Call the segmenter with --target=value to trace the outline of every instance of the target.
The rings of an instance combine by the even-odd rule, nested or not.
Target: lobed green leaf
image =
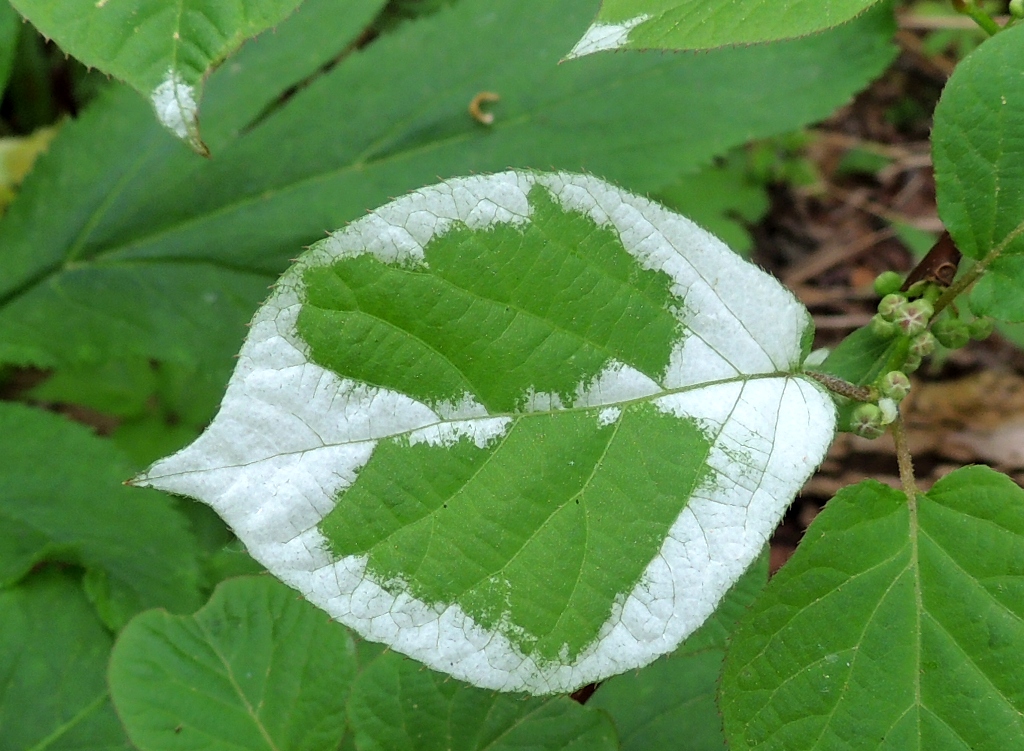
[[[86,598],[75,576],[47,568],[34,574],[14,588],[0,590],[0,674],[3,678],[0,694],[0,747],[7,749],[45,749],[51,751],[127,751],[132,748],[111,705],[104,676],[112,639]]]
[[[619,748],[615,729],[606,714],[592,708],[581,706],[567,697],[543,699],[504,695],[476,688],[428,670],[394,653],[386,653],[374,660],[355,680],[348,705],[348,713],[356,747],[361,751],[512,751],[522,749],[609,751]]]
[[[143,608],[162,606],[179,612],[194,609],[200,601],[198,549],[183,517],[175,511],[168,498],[148,490],[123,487],[134,468],[109,442],[95,437],[85,428],[54,414],[4,402],[0,406],[0,429],[5,437],[5,450],[0,456],[0,586],[15,584],[40,562],[59,561],[80,564],[87,569],[86,584],[105,621],[114,629]]]
[[[869,480],[841,491],[816,519],[794,557],[774,579],[733,638],[723,678],[722,707],[728,739],[737,747],[756,749],[829,749],[847,747],[864,749],[997,750],[1024,745],[1024,678],[1017,658],[1024,644],[1024,490],[988,467],[968,467],[953,472],[912,503],[899,491]]]
[[[349,633],[268,576],[236,578],[220,584],[207,604],[192,616],[174,616],[162,611],[147,611],[130,622],[119,636],[110,660],[109,679],[114,703],[133,743],[142,751],[206,749],[210,751],[315,751],[338,747],[346,728],[345,704],[356,669],[355,645]]]
[[[681,50],[707,49],[731,45],[776,41],[808,35],[849,21],[875,4],[879,0],[657,0],[603,0],[597,18],[567,56],[572,58],[607,50],[624,49],[646,50],[651,49]]]

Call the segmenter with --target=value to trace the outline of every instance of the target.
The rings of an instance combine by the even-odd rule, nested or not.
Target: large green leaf
[[[680,748],[680,739],[685,739],[685,751],[721,751],[726,747],[721,718],[717,704],[718,684],[729,636],[735,625],[765,587],[768,576],[767,550],[728,593],[714,615],[674,653],[656,661],[642,670],[616,676],[605,682],[588,702],[588,706],[608,712],[616,726],[623,751],[641,751]]]
[[[207,604],[193,616],[172,616],[162,611],[149,611],[133,619],[119,636],[110,660],[109,679],[115,705],[133,743],[143,751],[204,749],[208,751],[317,751],[337,748],[346,729],[345,705],[356,670],[355,644],[346,630],[331,621],[274,580],[265,576],[232,579],[221,584]]]
[[[198,152],[207,153],[199,132],[198,104],[202,96],[202,82],[209,70],[237,48],[245,40],[280,22],[300,4],[300,0],[116,0],[11,0],[11,4],[33,23],[41,33],[87,65],[124,80],[149,99],[161,123],[178,137],[186,141]]]
[[[112,640],[86,599],[75,577],[46,569],[34,575],[13,589],[0,590],[0,748],[12,751],[31,749],[51,751],[126,751],[131,748],[110,703],[104,675]]]
[[[778,283],[684,218],[594,178],[580,175],[509,172],[442,183],[391,203],[313,247],[281,280],[257,315],[217,418],[194,445],[151,468],[138,482],[203,499],[223,515],[258,561],[348,626],[432,666],[483,687],[544,693],[564,691],[646,663],[671,650],[700,625],[759,551],[794,494],[820,460],[833,435],[834,409],[830,396],[798,372],[812,333],[809,313]]]
[[[794,557],[773,580],[733,639],[723,679],[722,708],[731,745],[746,749],[927,749],[931,751],[991,751],[1024,747],[1024,677],[1019,656],[1024,652],[1024,492],[1008,478],[985,467],[968,467],[950,474],[911,503],[902,492],[871,480],[842,490],[816,519]]]
[[[706,49],[730,45],[774,41],[807,35],[845,23],[875,4],[879,0],[604,0],[597,18],[567,56],[572,58],[607,50],[624,49]]]
[[[3,96],[13,64],[17,48],[17,44],[21,23],[19,16],[7,2],[0,2],[0,97]]]
[[[199,568],[196,543],[187,530],[186,520],[171,507],[169,499],[157,493],[124,487],[123,482],[133,473],[132,465],[107,441],[92,436],[87,429],[53,414],[10,403],[0,403],[0,432],[4,437],[4,448],[0,455],[0,587],[17,581],[42,560],[70,561],[86,566],[88,587],[105,620],[115,628],[144,607],[164,606],[181,612],[194,609],[199,603]]]
[[[51,366],[81,360],[151,358],[189,363],[196,374],[193,391],[221,391],[247,322],[271,283],[301,247],[394,196],[447,175],[507,167],[510,163],[592,170],[641,190],[654,190],[734,144],[823,117],[884,68],[892,56],[892,20],[872,15],[824,36],[769,47],[725,50],[697,57],[592,58],[556,66],[558,56],[594,9],[592,0],[463,0],[454,8],[412,23],[356,54],[248,130],[243,119],[219,134],[204,129],[216,160],[194,160],[156,125],[132,93],[114,90],[64,130],[37,167],[0,226],[0,360]],[[281,45],[296,21],[311,9],[308,3],[273,35],[260,40],[238,74],[234,58],[211,75],[204,106],[207,113],[260,112],[248,100],[295,44]],[[483,89],[501,93],[490,129],[471,119],[465,107]],[[331,29],[337,14],[324,11],[320,23]],[[213,127],[226,116],[210,116]]]
[[[522,749],[542,749],[546,751],[613,751],[619,748],[614,727],[605,714],[579,705],[567,697],[547,699],[512,697],[472,687],[421,667],[394,653],[388,653],[377,658],[356,680],[349,700],[348,711],[356,747],[361,751],[518,751]]]
[[[934,116],[933,145],[938,207],[941,218],[961,251],[987,268],[971,295],[971,308],[977,313],[1011,321],[1024,321],[1024,188],[1024,93],[1019,72],[1024,66],[1024,26],[1011,28],[988,40],[958,66],[944,90]]]

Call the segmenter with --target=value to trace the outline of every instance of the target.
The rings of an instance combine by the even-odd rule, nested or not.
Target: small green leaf
[[[971,294],[970,305],[975,313],[1009,321],[1024,321],[1024,296],[1020,291],[1024,282],[1024,94],[1019,71],[1024,68],[1024,27],[1017,25],[988,40],[958,66],[944,89],[935,113],[932,140],[939,214],[960,250],[968,257],[981,261],[987,268]]]
[[[482,687],[545,693],[566,691],[646,663],[671,650],[703,622],[761,548],[797,489],[820,460],[833,435],[834,408],[830,396],[799,373],[811,317],[787,290],[684,218],[587,175],[511,172],[442,183],[391,203],[313,247],[281,280],[256,318],[217,419],[194,445],[151,468],[137,481],[204,500],[222,514],[258,561],[356,631]]]
[[[345,729],[345,704],[356,669],[355,645],[348,632],[268,576],[230,579],[219,586],[208,603],[193,616],[172,616],[162,611],[149,611],[134,618],[119,636],[110,660],[109,679],[114,703],[133,743],[143,751],[189,751],[200,748],[210,751],[315,751],[337,748]]]
[[[845,23],[875,4],[879,0],[604,0],[597,18],[567,57],[572,58],[607,50],[624,49],[708,49],[722,46],[783,40],[807,35]]]
[[[42,34],[87,65],[124,80],[150,100],[161,123],[199,153],[208,153],[199,133],[198,108],[202,93],[202,83],[207,73],[245,40],[280,22],[299,5],[300,0],[182,0],[172,3],[154,0],[12,0],[12,5],[31,21]]]
[[[318,7],[320,28],[338,31],[338,53],[349,42],[331,0],[307,1],[297,13],[211,75],[204,104],[204,132],[217,160],[195,160],[157,126],[142,102],[129,91],[111,91],[63,129],[0,225],[0,361],[49,367],[77,361],[143,358],[188,365],[195,374],[189,393],[219,398],[249,318],[296,250],[391,198],[445,175],[504,169],[510,164],[593,171],[643,191],[653,191],[751,137],[772,135],[823,117],[884,69],[892,58],[892,20],[870,15],[827,34],[774,46],[723,50],[698,56],[592,58],[558,66],[557,57],[595,8],[590,0],[467,0],[402,28],[348,57],[327,74],[268,113],[256,128],[246,125],[283,91],[279,68],[302,48],[290,29]],[[465,107],[483,89],[501,94],[499,120],[488,130],[472,119]]]
[[[768,556],[766,551],[728,593],[714,615],[673,654],[662,658],[639,671],[615,676],[602,684],[586,706],[608,712],[616,726],[623,751],[642,751],[677,748],[684,738],[686,751],[721,751],[726,747],[721,718],[716,701],[720,673],[730,632],[765,586],[768,578]]]
[[[348,714],[355,738],[355,745],[362,751],[516,751],[522,749],[612,751],[619,748],[614,727],[604,713],[579,705],[567,697],[542,699],[503,695],[473,687],[430,671],[392,652],[379,656],[357,677],[349,700]]]
[[[5,437],[5,449],[0,455],[0,586],[16,582],[41,561],[66,561],[83,565],[89,571],[88,586],[110,627],[119,628],[127,617],[144,608],[160,606],[181,612],[193,609],[199,604],[199,568],[196,545],[182,516],[172,509],[169,498],[147,490],[124,487],[123,482],[132,475],[132,465],[109,442],[92,436],[87,429],[54,414],[6,402],[0,405],[0,431]]]
[[[838,748],[1000,751],[1024,746],[1024,678],[1019,657],[1024,651],[1024,492],[1007,477],[985,467],[968,467],[951,473],[911,504],[902,492],[871,480],[842,490],[816,519],[794,557],[776,576],[734,636],[723,677],[722,708],[729,742],[736,748],[821,750]]]
[[[128,751],[131,747],[109,700],[104,674],[112,641],[72,575],[48,569],[33,575],[16,587],[0,591],[0,748],[12,750],[33,749],[51,751]]]

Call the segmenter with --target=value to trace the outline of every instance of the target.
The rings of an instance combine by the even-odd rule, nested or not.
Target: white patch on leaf
[[[183,140],[189,140],[197,130],[198,107],[195,96],[196,92],[193,86],[186,84],[178,72],[172,69],[167,72],[165,79],[151,92],[151,100],[160,122]]]
[[[598,52],[618,49],[626,45],[628,41],[629,32],[634,28],[650,18],[649,14],[642,14],[634,18],[618,23],[602,23],[596,22],[589,27],[583,36],[566,56],[566,60],[573,59]]]
[[[511,173],[452,180],[396,200],[317,244],[288,271],[256,316],[216,420],[193,445],[155,465],[136,482],[203,499],[220,513],[258,561],[331,615],[371,640],[382,641],[436,669],[486,688],[561,693],[644,664],[673,649],[711,614],[718,602],[762,548],[791,499],[822,458],[834,432],[835,410],[830,398],[817,385],[798,376],[801,334],[810,323],[808,314],[787,291],[692,222],[589,176]],[[468,439],[484,449],[506,433],[515,416],[489,415],[470,393],[456,401],[430,405],[396,392],[341,377],[310,361],[309,349],[296,332],[305,269],[366,253],[399,266],[423,265],[425,244],[458,224],[480,230],[498,223],[522,224],[530,220],[529,190],[538,183],[547,187],[566,210],[585,213],[602,226],[614,229],[639,266],[669,275],[681,330],[660,383],[614,359],[575,390],[572,408],[597,408],[598,425],[612,425],[627,402],[647,398],[662,412],[696,422],[711,441],[707,478],[688,502],[633,590],[620,593],[597,637],[571,664],[541,664],[510,640],[522,631],[509,622],[499,631],[484,629],[455,604],[422,602],[403,591],[401,580],[373,581],[364,555],[335,559],[317,526],[372,456],[379,440],[396,437],[441,446]],[[530,392],[522,396],[526,411],[565,409],[559,395]]]

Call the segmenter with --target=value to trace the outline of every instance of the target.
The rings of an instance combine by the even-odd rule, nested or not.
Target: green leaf
[[[193,616],[172,616],[162,611],[147,611],[130,622],[119,637],[110,660],[109,680],[114,703],[133,743],[143,751],[204,749],[208,751],[314,751],[337,748],[345,729],[345,704],[356,669],[355,646],[350,634],[270,577],[235,578],[220,585],[208,603]]]
[[[1024,89],[1020,84],[1019,72],[1024,66],[1024,26],[1010,28],[987,41],[958,66],[946,86],[934,115],[933,150],[939,214],[957,245],[967,257],[979,260],[986,270],[972,292],[970,303],[973,312],[1015,322],[1024,321],[1024,296],[1020,292],[1024,279]]]
[[[670,208],[682,214],[722,239],[727,245],[748,258],[754,244],[747,227],[758,222],[768,212],[769,200],[766,187],[749,176],[744,153],[734,155],[722,164],[708,167],[694,174],[682,176],[671,184],[657,191],[655,198]]]
[[[794,557],[776,576],[734,636],[723,677],[722,708],[729,742],[738,749],[909,749],[991,751],[1024,747],[1024,678],[1019,657],[1024,649],[1024,492],[1007,477],[985,467],[969,467],[952,472],[910,505],[902,492],[870,480],[842,490],[816,519]]]
[[[684,218],[589,176],[509,172],[442,183],[391,203],[313,247],[281,280],[255,319],[217,419],[193,446],[151,468],[137,482],[200,498],[218,510],[260,563],[358,632],[481,687],[548,693],[566,691],[646,663],[671,650],[702,623],[762,547],[794,494],[822,457],[833,435],[834,406],[816,383],[799,375],[811,316],[782,286]]]
[[[593,58],[556,66],[558,56],[594,8],[590,0],[464,0],[451,9],[405,26],[354,55],[250,128],[235,128],[236,136],[205,133],[217,160],[193,160],[154,124],[145,107],[129,92],[111,91],[61,133],[0,225],[0,361],[42,365],[138,357],[189,364],[196,374],[191,393],[221,392],[248,321],[272,282],[300,247],[394,196],[447,175],[504,168],[511,163],[595,171],[641,190],[655,190],[749,137],[781,132],[826,115],[884,68],[892,58],[892,20],[872,15],[822,36],[771,47],[723,50],[698,57]],[[265,70],[252,58],[236,76],[234,60],[211,74],[204,111],[233,112],[248,101],[240,93]],[[309,4],[254,47],[270,69],[295,45],[276,46]],[[476,92],[497,91],[496,124],[486,129],[465,111]],[[321,24],[332,29],[337,13],[328,13]]]
[[[597,18],[567,56],[573,58],[607,50],[626,49],[707,49],[729,45],[775,41],[808,35],[849,21],[879,1],[873,0],[604,0]]]
[[[541,699],[502,695],[469,686],[432,671],[428,671],[394,653],[379,656],[357,677],[349,700],[348,713],[358,750],[363,751],[516,751],[520,749],[599,751],[618,749],[615,730],[607,716],[596,710],[579,705],[567,697]]]
[[[21,20],[19,16],[7,2],[1,2],[0,7],[0,97],[3,96],[13,65],[17,48],[17,43],[20,32]]]
[[[173,510],[168,498],[150,491],[123,487],[123,482],[132,474],[132,465],[108,442],[92,436],[88,430],[54,414],[4,402],[0,406],[0,432],[5,436],[5,449],[0,455],[0,586],[16,582],[41,561],[67,561],[83,565],[88,571],[87,583],[107,623],[114,629],[142,608],[161,606],[180,611],[193,610],[199,603],[199,567],[195,541],[187,530],[184,518]]]
[[[768,556],[766,551],[728,593],[714,615],[672,655],[660,659],[640,671],[615,676],[601,685],[586,706],[608,711],[617,728],[623,751],[644,751],[679,747],[679,739],[686,739],[686,751],[721,751],[726,747],[720,714],[716,701],[718,683],[727,643],[732,629],[764,588],[768,577]]]
[[[126,751],[131,748],[109,701],[104,674],[112,640],[86,599],[74,577],[49,569],[34,575],[13,589],[0,590],[0,747],[13,750],[34,749],[53,751]]]
[[[245,40],[280,22],[299,5],[300,0],[182,0],[174,3],[152,0],[11,0],[12,5],[31,21],[42,34],[87,65],[124,80],[150,100],[161,123],[199,153],[209,154],[199,132],[198,104],[202,96],[202,83],[207,73]]]

